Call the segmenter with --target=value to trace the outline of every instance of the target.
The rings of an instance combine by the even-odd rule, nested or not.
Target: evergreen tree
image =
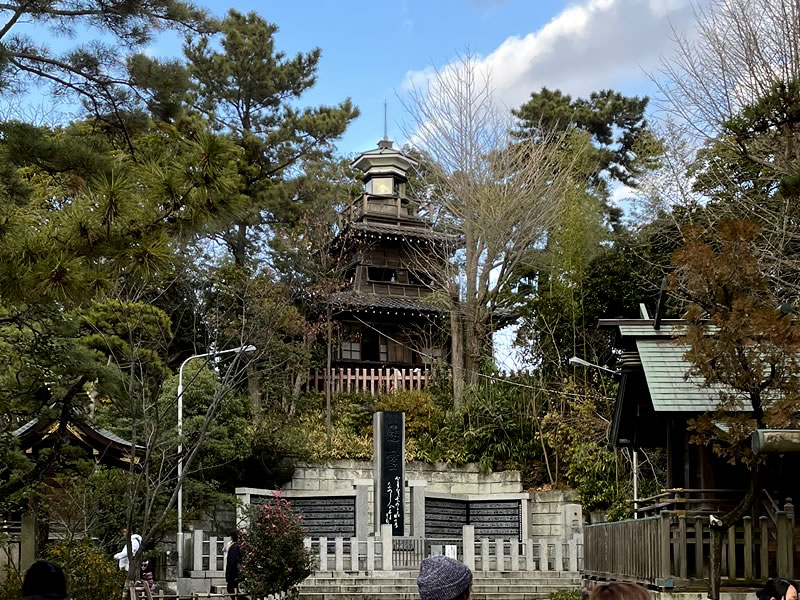
[[[40,88],[49,84],[56,97],[77,99],[99,121],[125,131],[125,114],[138,100],[138,94],[126,70],[125,57],[148,44],[156,31],[170,28],[204,34],[213,29],[214,24],[203,11],[182,0],[110,0],[60,0],[49,2],[31,2],[24,0],[11,0],[0,6],[0,87],[5,93],[25,91],[31,84]],[[63,50],[56,50],[48,41],[52,34],[76,43]],[[22,28],[32,23],[39,31]],[[98,33],[93,40],[90,30]]]
[[[292,193],[292,187],[281,185],[292,177],[292,169],[303,162],[330,156],[333,149],[332,143],[359,114],[349,99],[336,106],[321,106],[299,110],[294,103],[316,82],[316,72],[321,53],[319,48],[290,57],[275,49],[275,35],[279,28],[254,13],[243,15],[232,9],[220,25],[221,39],[218,51],[207,38],[187,41],[185,49],[194,100],[192,105],[209,117],[216,127],[228,133],[243,152],[243,160],[240,164],[241,186],[239,191],[249,199],[248,212],[222,236],[237,265],[248,267],[258,252],[264,250],[265,228],[275,224],[298,221],[306,199]]]

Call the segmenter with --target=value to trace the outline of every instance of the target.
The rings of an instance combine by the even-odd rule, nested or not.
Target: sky
[[[302,2],[246,0],[235,5],[240,12],[255,11],[279,26],[276,47],[290,55],[317,47],[323,50],[316,85],[301,98],[301,105],[335,104],[348,97],[361,109],[361,116],[347,131],[338,145],[341,154],[352,154],[372,148],[383,135],[385,101],[387,105],[389,138],[402,143],[404,114],[400,99],[411,81],[423,81],[433,67],[440,67],[465,50],[473,51],[490,68],[497,98],[511,109],[524,103],[531,93],[544,86],[582,97],[596,90],[610,88],[632,95],[652,95],[655,90],[648,74],[658,70],[660,58],[673,52],[673,27],[682,32],[692,27],[693,13],[688,0],[476,0],[410,0],[378,1],[306,0]],[[175,36],[166,34],[148,50],[155,55],[180,55],[180,40]],[[197,2],[221,17],[230,5],[219,1]]]

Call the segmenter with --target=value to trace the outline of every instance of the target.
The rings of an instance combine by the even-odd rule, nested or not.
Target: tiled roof
[[[731,389],[721,385],[706,386],[704,378],[699,376],[686,377],[691,365],[684,357],[689,347],[685,344],[678,344],[673,339],[652,338],[648,339],[637,339],[636,343],[655,412],[701,412],[714,411],[719,405],[722,392],[731,393]]]
[[[132,446],[130,442],[105,429],[96,426],[88,422],[76,423],[74,424],[95,433],[101,439],[121,446],[128,447]],[[20,438],[39,423],[39,418],[34,418],[14,431],[13,436]],[[140,445],[135,445],[136,450],[144,450],[144,447]],[[46,428],[52,421],[45,426]]]
[[[374,234],[382,237],[395,236],[399,238],[409,238],[407,237],[427,239],[443,242],[456,242],[457,236],[441,232],[435,231],[426,226],[418,227],[359,221],[351,223],[347,226],[355,231]]]
[[[439,312],[444,310],[441,306],[437,306],[435,302],[429,297],[415,298],[396,296],[384,296],[375,294],[348,291],[335,294],[331,297],[331,303],[335,306],[345,309],[361,309],[402,310],[433,312]]]

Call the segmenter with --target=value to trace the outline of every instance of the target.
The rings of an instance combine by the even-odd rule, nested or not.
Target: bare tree
[[[795,323],[776,308],[794,302],[800,294],[800,237],[798,233],[800,173],[800,0],[711,0],[704,8],[697,7],[695,35],[677,34],[675,55],[665,61],[657,83],[661,92],[661,105],[677,123],[689,146],[699,149],[688,169],[678,169],[671,175],[704,196],[699,202],[694,194],[686,194],[681,216],[684,247],[675,254],[673,289],[687,303],[690,326],[684,340],[691,348],[685,357],[692,363],[692,372],[703,376],[708,385],[724,384],[732,392],[721,394],[717,412],[704,415],[693,423],[692,442],[712,447],[716,455],[749,468],[748,488],[735,507],[711,524],[710,598],[719,598],[721,549],[724,533],[750,510],[762,487],[763,460],[750,454],[748,434],[757,427],[794,425],[797,392],[795,378],[797,355]],[[738,419],[737,426],[724,430],[715,423],[728,424]],[[693,220],[704,221],[685,228]]]
[[[450,315],[454,402],[459,406],[466,383],[475,383],[483,361],[491,357],[493,319],[510,308],[509,290],[515,269],[536,245],[542,243],[546,233],[561,213],[575,155],[567,153],[554,132],[544,131],[536,141],[516,144],[510,133],[514,123],[510,111],[498,104],[494,97],[490,74],[483,71],[474,54],[466,53],[439,70],[423,85],[415,85],[404,102],[411,124],[406,133],[412,145],[432,161],[424,180],[425,192],[436,207],[438,226],[458,233],[461,242],[453,258],[447,256],[429,257],[430,275],[440,280],[444,263],[447,292],[446,301]]]
[[[694,186],[715,202],[707,216],[718,221],[746,216],[760,224],[760,262],[774,283],[796,296],[800,293],[800,237],[796,224],[799,216],[797,175],[800,167],[800,0],[712,0],[704,8],[696,7],[696,30],[693,35],[677,34],[675,55],[664,60],[661,72],[654,78],[661,92],[660,105],[678,125],[671,131],[685,136],[690,146],[701,149],[692,171]]]
[[[167,521],[172,518],[178,495],[188,476],[197,471],[197,463],[215,419],[226,399],[245,383],[248,366],[259,357],[254,353],[227,353],[223,356],[226,360],[218,362],[212,347],[205,357],[205,362],[216,374],[213,390],[202,407],[204,415],[184,424],[183,434],[176,437],[177,396],[164,393],[164,384],[169,372],[163,359],[172,336],[169,319],[166,313],[152,305],[131,297],[131,289],[124,300],[112,299],[96,303],[85,321],[89,333],[86,337],[92,347],[108,355],[108,363],[116,368],[118,375],[115,397],[111,399],[116,427],[130,441],[131,449],[127,481],[125,521],[129,537],[126,542],[130,563],[127,585],[133,585],[139,575],[142,552],[132,555],[130,535],[135,532],[140,534],[142,548],[158,539]],[[253,337],[250,328],[243,320],[237,336],[225,338],[224,344],[243,346]],[[191,387],[201,369],[184,381],[184,391]],[[183,470],[178,469],[180,446]]]

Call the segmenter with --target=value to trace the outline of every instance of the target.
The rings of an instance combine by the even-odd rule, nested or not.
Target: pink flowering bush
[[[299,583],[312,574],[315,567],[313,554],[303,544],[306,533],[300,516],[292,512],[290,502],[276,492],[270,502],[261,506],[255,507],[251,514],[249,527],[244,531],[240,542],[242,557],[240,568],[240,575],[242,586],[250,596],[261,597],[284,591],[292,594]]]

